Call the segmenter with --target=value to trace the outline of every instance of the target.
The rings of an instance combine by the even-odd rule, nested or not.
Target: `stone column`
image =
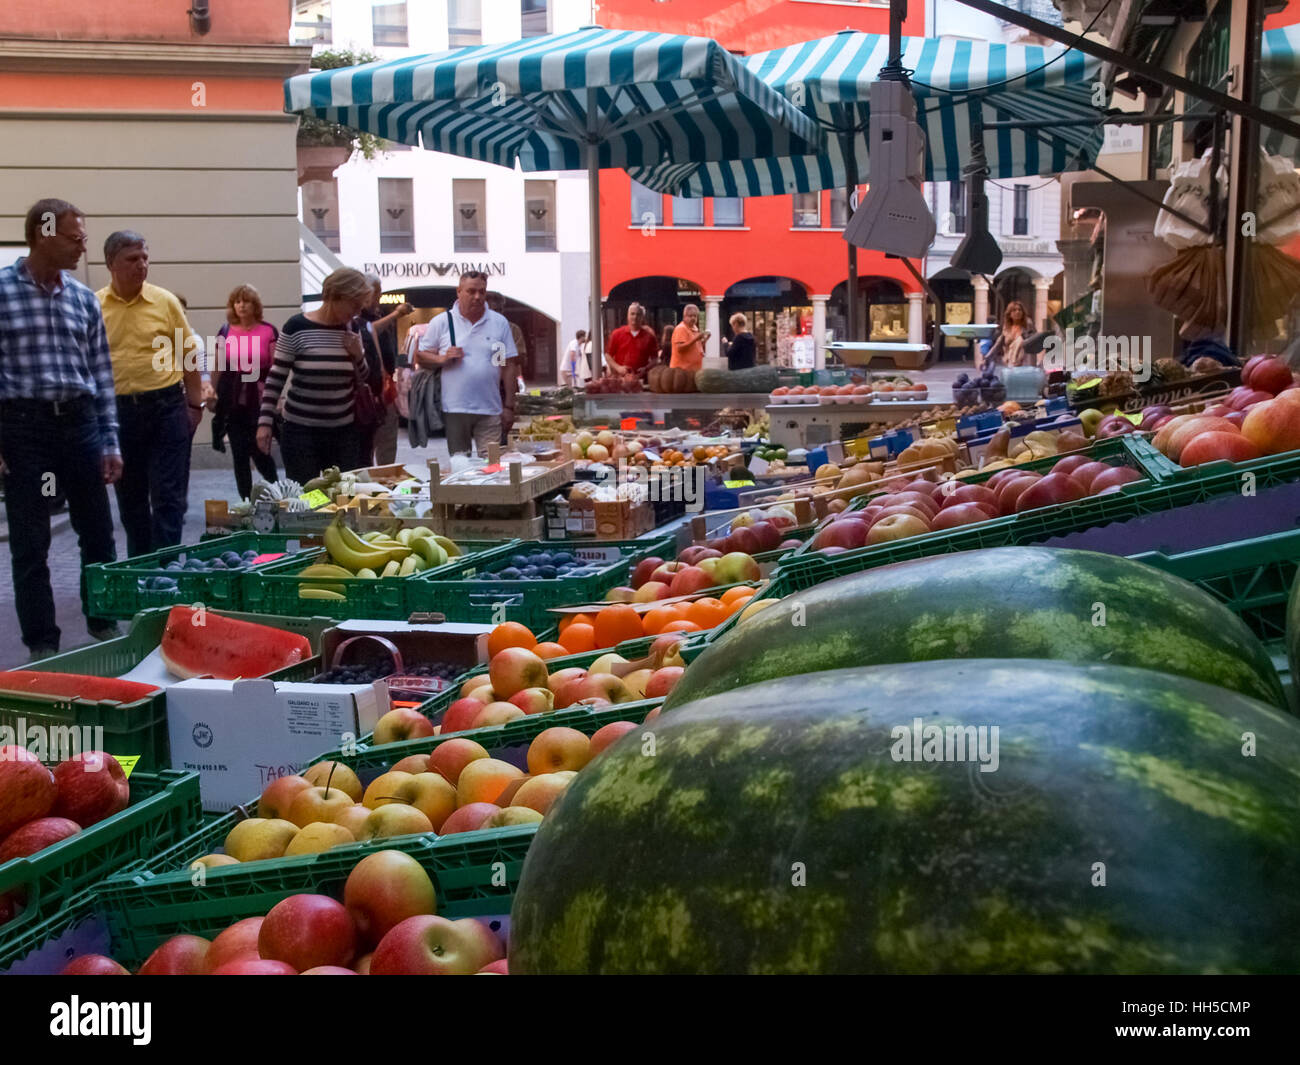
[[[1048,294],[1052,280],[1044,278],[1034,278],[1033,283],[1035,291],[1035,302],[1033,316],[1035,327],[1040,330],[1044,328],[1048,315]]]
[[[913,344],[924,343],[924,303],[925,293],[917,291],[905,293],[908,301],[908,343]]]
[[[813,309],[812,334],[815,345],[814,362],[814,369],[825,369],[826,311],[830,295],[814,295],[810,297]]]
[[[721,353],[720,306],[723,297],[717,296],[704,296],[704,329],[711,334],[705,348],[704,366],[712,368],[722,368],[724,364]]]
[[[988,294],[989,286],[987,281],[982,277],[972,277],[972,284],[974,291],[974,306],[972,318],[973,324],[986,324],[988,320]]]

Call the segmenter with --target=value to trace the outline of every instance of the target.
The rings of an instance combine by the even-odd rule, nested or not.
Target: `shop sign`
[[[480,262],[470,261],[452,262],[416,261],[414,262],[386,262],[382,263],[368,262],[364,264],[363,270],[385,279],[392,277],[413,278],[458,278],[464,272],[477,271],[490,276],[504,276],[506,272],[506,262]]]

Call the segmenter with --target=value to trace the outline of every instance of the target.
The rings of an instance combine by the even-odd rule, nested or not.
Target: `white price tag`
[[[750,459],[748,467],[751,473],[757,476],[761,476],[766,473],[770,465],[768,461],[756,455]]]

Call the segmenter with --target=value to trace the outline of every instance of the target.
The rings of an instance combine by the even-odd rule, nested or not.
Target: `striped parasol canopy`
[[[972,139],[981,135],[992,178],[1044,175],[1090,167],[1103,142],[1106,99],[1100,95],[1101,60],[1065,48],[1005,44],[944,38],[903,38],[902,66],[910,72],[918,119],[927,140],[926,180],[961,180],[963,166],[970,161]],[[650,187],[689,196],[752,196],[817,191],[869,180],[868,130],[870,87],[888,61],[889,36],[845,30],[835,35],[753,55],[744,61],[751,72],[814,119],[826,133],[821,152],[725,160],[674,160],[652,167],[630,168],[633,177]],[[983,124],[996,121],[1033,123],[1022,129],[985,129]],[[851,144],[857,174],[849,175],[845,145]]]

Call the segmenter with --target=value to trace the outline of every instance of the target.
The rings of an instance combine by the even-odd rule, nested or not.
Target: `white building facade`
[[[586,171],[527,172],[402,145],[390,145],[367,160],[358,150],[326,180],[306,181],[301,190],[303,224],[343,263],[381,276],[387,302],[410,301],[418,310],[412,321],[424,322],[451,303],[460,272],[473,269],[489,274],[489,291],[501,295],[507,317],[522,329],[528,350],[523,369],[528,381],[543,384],[556,380],[562,351],[577,329],[587,329],[589,242]],[[590,22],[590,0],[312,0],[296,4],[295,40],[312,43],[315,51],[368,52],[384,60],[574,30]],[[311,286],[304,266],[304,296]]]

